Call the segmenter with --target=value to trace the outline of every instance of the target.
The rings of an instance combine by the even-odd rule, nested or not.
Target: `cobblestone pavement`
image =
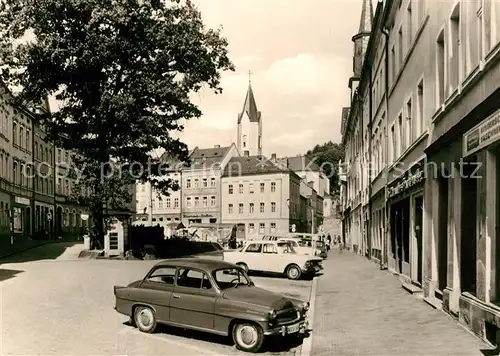
[[[470,356],[489,354],[489,347],[467,331],[448,315],[431,307],[403,290],[398,279],[386,271],[381,271],[377,265],[350,252],[339,254],[337,250],[331,250],[328,260],[324,261],[325,273],[319,280],[317,290],[311,354],[316,356],[323,355],[337,355],[341,356],[356,355],[382,355],[387,356],[416,355],[439,356],[437,355]]]
[[[128,318],[115,312],[114,307],[113,285],[124,285],[143,276],[156,261],[65,260],[47,260],[6,264],[0,266],[0,355],[181,355],[244,355],[233,347],[226,338],[217,338],[204,334],[187,332],[176,329],[161,328],[157,333],[150,335],[139,332],[134,328],[125,324]],[[291,281],[281,278],[252,277],[257,285],[267,289],[308,300],[311,282],[307,281]],[[280,355],[294,355],[298,345],[285,345],[269,342],[267,352]],[[30,258],[19,258],[20,261],[32,259],[34,251],[29,251]]]

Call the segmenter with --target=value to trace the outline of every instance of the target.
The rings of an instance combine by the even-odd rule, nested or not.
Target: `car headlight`
[[[268,314],[269,319],[272,320],[276,319],[277,314],[275,310],[271,310]]]
[[[307,302],[305,303],[304,303],[303,307],[303,311],[305,312],[309,310],[310,306],[310,304],[311,303]]]

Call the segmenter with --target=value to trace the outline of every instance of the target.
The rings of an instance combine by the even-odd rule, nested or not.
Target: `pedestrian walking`
[[[330,234],[328,234],[326,240],[326,244],[327,250],[328,252],[331,248],[331,238]]]

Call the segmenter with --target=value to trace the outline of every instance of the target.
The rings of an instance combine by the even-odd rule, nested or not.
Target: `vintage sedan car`
[[[232,337],[237,348],[249,352],[258,352],[262,345],[265,337],[271,335],[299,335],[308,331],[308,323],[306,319],[309,303],[271,292],[256,286],[244,270],[234,264],[219,260],[197,258],[168,259],[155,265],[142,280],[135,281],[126,286],[114,286],[115,310],[131,318],[131,322],[142,332],[153,333],[158,323]]]
[[[290,279],[296,280],[308,275],[314,275],[322,270],[322,258],[309,255],[298,254],[290,243],[278,241],[262,241],[256,240],[248,242],[240,251],[223,251],[223,260],[234,263],[247,271],[255,271],[275,273],[283,273]]]

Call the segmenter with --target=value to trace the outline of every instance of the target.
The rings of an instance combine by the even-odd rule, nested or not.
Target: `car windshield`
[[[277,244],[279,252],[283,254],[295,254],[296,252],[292,245],[290,243],[286,242],[279,242]]]
[[[254,284],[249,277],[240,269],[236,268],[226,268],[217,270],[212,272],[213,277],[218,287],[222,290],[232,288],[236,288],[240,286],[250,286]]]

